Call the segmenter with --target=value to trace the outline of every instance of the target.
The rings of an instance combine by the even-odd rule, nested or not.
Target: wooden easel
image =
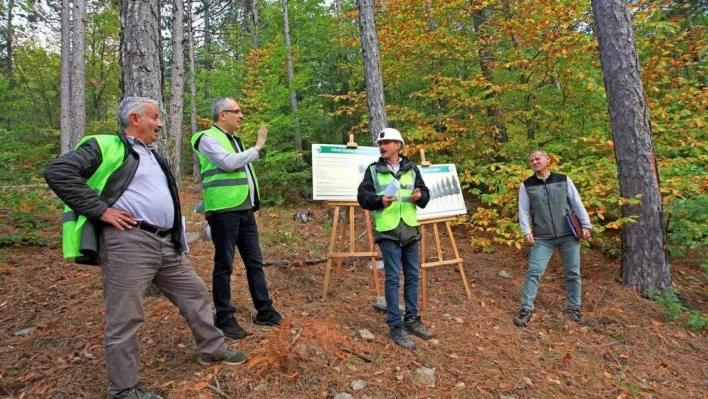
[[[459,254],[456,243],[450,224],[451,221],[456,220],[456,217],[446,217],[424,220],[420,222],[421,234],[421,244],[420,248],[421,266],[422,294],[422,309],[427,308],[427,288],[426,269],[438,266],[457,264],[468,299],[471,299],[471,292],[468,284],[463,266],[463,261]],[[426,262],[426,252],[425,225],[432,225],[434,234],[438,260],[434,262]],[[454,255],[453,259],[445,260],[443,255],[439,224],[443,223],[450,240]],[[432,164],[425,159],[425,154],[423,149],[420,150],[421,162],[421,166],[426,167]]]
[[[370,258],[374,280],[375,288],[377,296],[382,296],[382,290],[379,279],[376,263],[376,259],[379,254],[374,249],[374,241],[369,210],[364,210],[364,216],[366,225],[369,247],[369,251],[357,252],[355,248],[355,209],[360,207],[356,201],[327,201],[325,205],[329,207],[334,207],[334,214],[329,246],[327,260],[322,298],[323,300],[327,298],[331,274],[332,262],[336,262],[335,278],[339,277],[341,273],[341,269],[344,258],[353,258],[366,257]],[[339,214],[343,207],[346,215],[340,232],[339,228]],[[355,148],[359,145],[353,141],[353,134],[350,134],[349,142],[347,144],[347,148]],[[349,246],[348,251],[344,251],[344,245],[346,238],[348,232],[349,238]],[[335,248],[336,239],[339,234],[339,249]]]

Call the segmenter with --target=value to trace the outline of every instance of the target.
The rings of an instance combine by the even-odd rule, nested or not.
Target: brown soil
[[[302,266],[304,260],[325,257],[329,236],[327,209],[320,204],[308,204],[314,219],[305,225],[292,221],[295,209],[266,209],[257,214],[265,260],[290,260],[290,265],[266,267],[269,288],[279,311],[288,317],[282,328],[267,328],[251,324],[252,307],[242,264],[237,259],[232,285],[239,322],[250,332],[246,338],[229,344],[248,353],[250,361],[238,367],[204,367],[197,364],[198,353],[190,347],[191,335],[178,310],[163,297],[145,299],[146,322],[139,332],[142,368],[140,379],[164,398],[326,398],[345,391],[357,398],[667,398],[708,398],[708,341],[706,335],[685,329],[685,316],[671,322],[660,305],[623,288],[619,280],[619,263],[591,250],[583,252],[583,310],[588,323],[583,327],[571,322],[560,312],[565,306],[562,272],[557,254],[550,263],[540,290],[530,327],[519,329],[510,322],[517,312],[526,263],[524,251],[502,247],[492,254],[477,252],[469,245],[468,233],[462,225],[453,228],[473,295],[467,300],[458,271],[452,265],[428,269],[428,307],[420,312],[426,325],[438,335],[438,343],[414,339],[419,347],[411,352],[393,345],[386,337],[385,315],[372,310],[375,293],[372,276],[365,260],[345,262],[341,278],[334,280],[328,300],[321,301],[325,265]],[[0,396],[30,398],[105,398],[106,377],[103,346],[103,310],[99,268],[76,265],[61,259],[59,245],[47,247],[12,247],[3,249],[0,268]],[[695,262],[673,262],[674,280],[687,304],[708,313],[706,280]],[[200,276],[211,285],[212,243],[201,240],[192,243],[190,258]],[[417,368],[435,367],[435,388],[422,387],[413,382]],[[184,190],[186,208],[191,208],[199,196],[194,186]],[[189,214],[191,232],[203,229],[203,216]],[[357,330],[368,328],[376,337],[372,342],[361,339]],[[357,378],[369,384],[361,391],[353,391],[349,383]],[[512,279],[500,277],[500,270],[508,271]],[[30,327],[30,333],[15,335]],[[430,246],[428,256],[437,252]]]

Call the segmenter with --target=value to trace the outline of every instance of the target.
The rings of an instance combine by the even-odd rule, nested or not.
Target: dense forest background
[[[402,131],[407,140],[406,153],[416,159],[419,148],[424,148],[433,163],[456,163],[470,208],[463,222],[477,232],[470,244],[491,252],[495,245],[521,245],[515,208],[519,183],[528,175],[527,151],[540,147],[551,153],[554,170],[570,175],[578,187],[598,233],[590,243],[614,257],[620,254],[618,231],[633,218],[622,216],[621,205],[639,198],[621,198],[607,102],[590,2],[581,0],[495,1],[388,0],[376,2],[376,19],[388,124]],[[187,3],[186,24],[193,26],[195,74],[185,73],[183,145],[179,164],[186,182],[192,175],[192,153],[189,146],[193,99],[199,128],[210,125],[210,105],[215,96],[234,96],[247,116],[241,132],[247,142],[254,142],[258,124],[269,126],[268,156],[257,165],[266,204],[283,204],[310,199],[310,143],[345,143],[350,132],[361,145],[370,145],[365,84],[355,1],[300,0],[287,2],[293,79],[288,79],[288,49],[284,35],[283,1],[213,0]],[[707,132],[708,2],[702,1],[629,1],[629,5],[649,109],[667,228],[667,249],[673,257],[708,244],[708,159]],[[41,185],[44,165],[60,154],[60,56],[61,1],[3,0],[0,5],[0,147],[0,185]],[[85,92],[86,134],[103,134],[117,131],[115,110],[121,97],[120,11],[118,2],[87,1]],[[43,221],[33,217],[42,209],[59,206],[57,202],[38,202],[32,191],[0,190],[3,211],[19,228],[2,241],[32,243],[32,231]],[[172,2],[160,2],[162,84],[164,103],[169,104],[172,64]],[[184,41],[187,58],[190,51],[187,28]],[[296,140],[302,140],[302,154],[297,151]],[[195,96],[188,89],[193,79]]]

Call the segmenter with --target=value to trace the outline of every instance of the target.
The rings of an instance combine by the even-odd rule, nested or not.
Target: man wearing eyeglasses
[[[247,279],[252,300],[257,313],[253,320],[255,324],[270,326],[279,324],[282,318],[274,308],[268,290],[262,265],[262,255],[254,213],[260,206],[258,182],[252,164],[264,154],[264,148],[267,137],[266,125],[260,127],[254,148],[245,149],[239,137],[235,134],[244,118],[238,103],[231,97],[222,97],[215,100],[212,105],[213,127],[195,134],[191,141],[200,161],[205,214],[210,227],[215,250],[213,276],[213,296],[216,313],[215,325],[223,331],[224,335],[233,339],[240,339],[246,336],[246,332],[238,323],[234,315],[235,309],[231,304],[231,278],[236,247],[238,249],[246,269]]]

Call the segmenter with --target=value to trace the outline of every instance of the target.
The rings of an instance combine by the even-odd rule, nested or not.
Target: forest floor
[[[539,291],[534,318],[527,328],[515,328],[511,319],[517,314],[527,258],[524,250],[503,247],[490,254],[475,251],[469,244],[469,233],[462,225],[453,228],[473,297],[468,301],[456,266],[440,266],[427,272],[428,306],[421,313],[425,325],[437,334],[437,341],[416,340],[417,350],[409,351],[393,345],[386,335],[385,315],[371,308],[376,294],[367,260],[345,262],[343,275],[334,281],[328,299],[320,300],[326,264],[306,265],[305,260],[326,257],[330,223],[327,210],[321,203],[307,203],[298,208],[312,210],[313,220],[304,224],[293,221],[294,208],[266,208],[257,214],[264,257],[268,261],[290,261],[287,265],[267,266],[266,275],[275,306],[287,318],[279,329],[256,326],[250,320],[253,310],[242,265],[237,256],[232,286],[238,320],[250,334],[242,341],[229,341],[230,346],[248,352],[248,363],[233,367],[204,367],[198,364],[189,329],[175,306],[163,297],[145,299],[146,322],[139,332],[142,370],[139,377],[155,392],[167,398],[326,398],[345,393],[364,398],[708,398],[708,335],[686,329],[684,316],[670,321],[660,303],[644,300],[619,282],[620,263],[594,250],[582,250],[583,308],[586,325],[576,325],[561,313],[565,306],[562,271],[557,253],[552,259]],[[104,398],[107,379],[104,362],[102,293],[99,268],[76,265],[61,258],[57,224],[39,234],[51,238],[51,246],[10,246],[0,253],[0,397],[25,398]],[[673,279],[688,307],[708,313],[708,287],[697,255],[672,262]],[[210,288],[213,246],[203,239],[192,242],[189,257],[198,273]],[[191,209],[201,196],[192,185],[183,191],[184,209]],[[189,231],[203,230],[203,216],[187,212]],[[433,388],[421,377],[425,368],[434,369]],[[375,337],[371,342],[360,337],[359,329],[369,329]],[[357,391],[351,387],[354,380],[363,380],[367,386]],[[503,269],[511,278],[499,276]]]

